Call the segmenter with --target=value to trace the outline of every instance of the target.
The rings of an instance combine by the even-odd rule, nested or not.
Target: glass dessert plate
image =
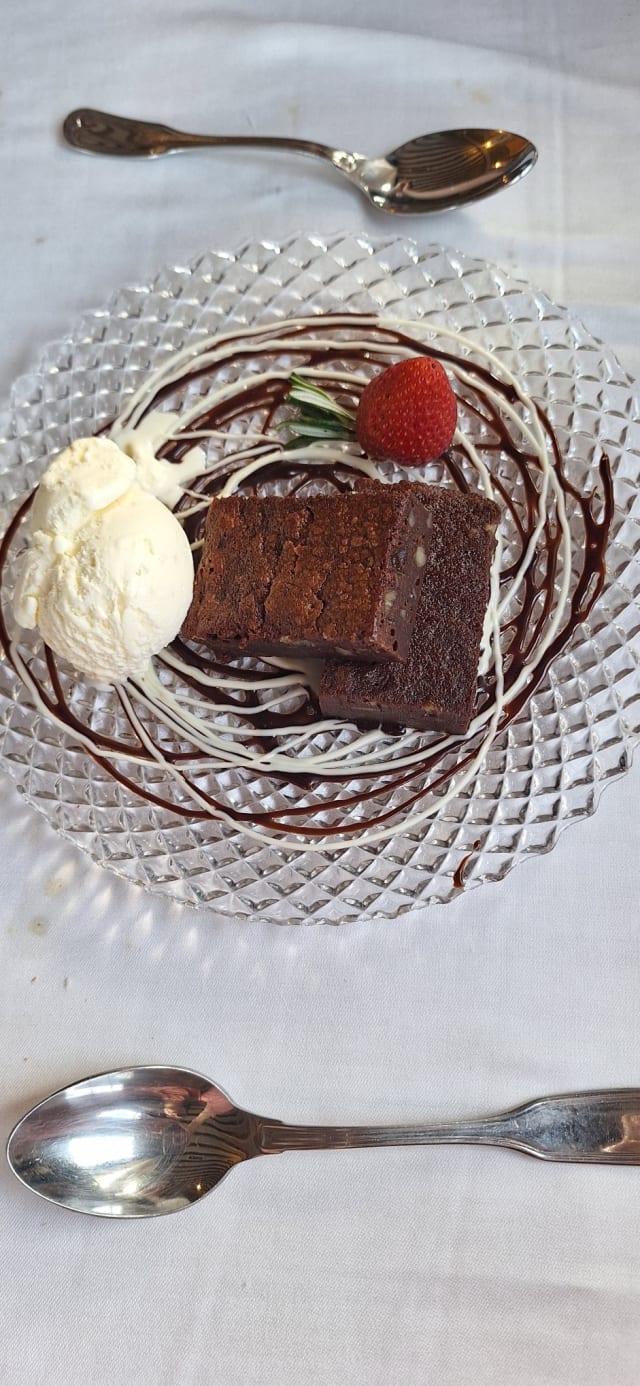
[[[519,714],[493,742],[480,768],[428,819],[417,822],[398,807],[390,838],[351,834],[349,847],[257,838],[225,821],[184,816],[137,796],[34,707],[24,684],[5,659],[0,664],[0,749],[3,764],[27,800],[96,861],[148,889],[232,916],[262,915],[280,922],[340,922],[367,913],[391,917],[420,904],[448,900],[464,887],[502,878],[524,855],[550,850],[563,826],[595,810],[604,783],[626,770],[640,728],[639,629],[640,424],[632,385],[611,353],[544,295],[494,266],[436,247],[421,248],[406,238],[372,242],[366,237],[300,235],[282,245],[252,242],[235,253],[212,252],[162,273],[152,285],[124,289],[101,311],[86,315],[66,340],[47,349],[33,374],[17,381],[1,429],[0,499],[5,523],[39,479],[47,460],[73,438],[104,428],[168,354],[212,334],[315,315],[354,313],[447,326],[495,355],[544,409],[558,438],[569,481],[586,493],[597,490],[599,458],[605,452],[611,462],[616,506],[610,532],[605,583],[596,603]],[[121,732],[120,710],[111,691],[99,692],[69,672],[65,686],[74,708],[104,736]],[[228,801],[237,810],[255,812],[278,799],[278,786],[256,777],[227,782]],[[146,784],[163,797],[162,769],[156,766]],[[373,805],[384,814],[389,804],[382,788]],[[43,661],[36,642],[27,638],[30,659]]]

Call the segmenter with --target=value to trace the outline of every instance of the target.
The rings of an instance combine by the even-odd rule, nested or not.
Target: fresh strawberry
[[[297,407],[297,414],[284,423],[293,436],[287,447],[296,447],[322,439],[344,439],[356,436],[363,451],[374,460],[388,459],[408,464],[432,461],[440,457],[452,441],[457,421],[457,400],[444,369],[437,359],[424,356],[413,356],[388,367],[375,376],[364,389],[356,412],[342,406],[314,382],[296,374],[291,375],[287,402]]]
[[[430,357],[417,356],[405,359],[387,368],[371,380],[362,393],[356,413],[355,428],[358,441],[366,454],[376,460],[388,459],[402,463],[428,462],[437,459],[451,444],[457,421],[457,401],[444,368],[438,360]]]

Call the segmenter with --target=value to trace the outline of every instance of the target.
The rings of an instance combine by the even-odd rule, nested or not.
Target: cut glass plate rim
[[[532,799],[523,805],[519,821],[498,822],[505,800],[492,779],[491,752],[481,796],[491,808],[480,828],[467,813],[477,791],[476,783],[458,821],[445,817],[439,842],[438,821],[410,839],[401,832],[381,846],[329,856],[313,849],[289,861],[285,844],[245,852],[246,836],[223,829],[196,843],[179,841],[181,825],[165,825],[149,812],[140,831],[140,805],[125,798],[111,809],[113,825],[104,830],[88,825],[92,811],[100,815],[102,782],[82,753],[37,719],[38,734],[25,746],[24,727],[16,737],[11,716],[21,701],[18,681],[4,661],[0,665],[0,762],[26,800],[95,861],[151,892],[242,920],[256,915],[280,923],[316,922],[343,923],[363,916],[391,918],[424,905],[458,898],[461,888],[502,879],[524,857],[550,851],[563,828],[595,812],[603,787],[628,769],[640,731],[638,621],[640,565],[636,545],[631,546],[621,588],[629,601],[596,634],[618,631],[611,656],[622,660],[623,700],[607,673],[612,698],[587,729],[577,726],[583,744],[576,751],[571,726],[562,733],[561,784],[543,790],[545,812],[527,819]],[[280,317],[329,307],[341,311],[355,300],[361,312],[363,296],[383,316],[394,286],[405,306],[416,292],[433,292],[443,318],[455,286],[466,286],[456,310],[476,317],[463,328],[483,338],[487,312],[519,297],[530,304],[530,315],[500,318],[494,330],[508,333],[502,349],[519,362],[521,349],[512,335],[521,322],[556,324],[568,332],[576,359],[589,362],[584,377],[621,394],[615,408],[591,410],[599,422],[619,415],[630,526],[640,535],[640,415],[632,380],[609,350],[574,315],[515,273],[453,249],[400,236],[371,236],[366,233],[296,232],[282,241],[247,239],[234,250],[214,248],[179,266],[163,268],[150,284],[131,284],[114,293],[104,307],[84,313],[65,336],[44,348],[34,369],[15,381],[6,415],[8,442],[17,445],[19,464],[28,457],[28,490],[44,464],[42,415],[52,400],[34,399],[48,377],[83,376],[82,354],[100,327],[135,317],[130,304],[178,304],[188,283],[209,284],[213,294],[242,267],[249,281],[235,299],[236,313],[246,299],[254,316],[230,321],[258,321],[280,296],[294,295],[294,308],[278,312]],[[594,639],[582,639],[580,627],[531,701],[531,744],[533,753],[550,743],[545,729],[564,681],[560,666]],[[97,399],[95,389],[74,392],[89,432],[96,426]],[[83,804],[61,804],[49,781],[63,778],[72,761],[68,781]],[[294,268],[286,283],[264,276],[266,266]],[[272,282],[271,296],[252,306],[250,289]],[[367,282],[357,275],[359,265],[377,266],[380,278]],[[76,417],[53,451],[80,434]],[[592,664],[586,671],[570,666],[577,684],[594,674]],[[0,466],[0,489],[11,476],[14,463]],[[45,746],[52,762],[44,767],[32,757]],[[403,282],[413,271],[422,278],[414,291]],[[596,741],[585,749],[584,736],[598,727]],[[20,410],[26,408],[30,427],[20,428]],[[217,861],[205,856],[212,841],[219,853]],[[133,332],[128,354],[142,349]],[[371,287],[380,289],[378,301],[371,299]]]

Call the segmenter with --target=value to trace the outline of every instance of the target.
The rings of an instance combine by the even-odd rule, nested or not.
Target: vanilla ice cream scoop
[[[143,673],[150,659],[178,633],[190,604],[193,590],[193,562],[188,539],[171,510],[138,483],[135,462],[114,443],[104,438],[79,439],[54,459],[41,479],[31,511],[31,544],[23,557],[13,601],[15,619],[24,628],[38,627],[45,643],[100,686]]]

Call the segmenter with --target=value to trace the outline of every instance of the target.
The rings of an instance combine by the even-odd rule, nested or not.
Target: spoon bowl
[[[68,1086],[40,1102],[17,1123],[8,1139],[7,1156],[11,1169],[26,1187],[52,1202],[78,1212],[113,1218],[140,1218],[180,1211],[209,1193],[236,1165],[256,1156],[299,1150],[343,1149],[370,1146],[459,1143],[505,1146],[551,1161],[640,1164],[640,1089],[619,1089],[545,1097],[496,1116],[419,1126],[304,1126],[264,1118],[237,1108],[222,1090],[200,1074],[184,1069],[149,1065],[100,1074]]]
[[[537,150],[527,138],[502,130],[467,128],[427,134],[408,141],[386,155],[372,158],[315,142],[282,137],[189,134],[164,125],[119,116],[82,107],[69,113],[63,124],[63,137],[72,148],[92,154],[153,158],[190,149],[217,146],[256,147],[300,153],[325,160],[357,187],[380,211],[407,214],[451,209],[494,193],[523,177],[536,164]]]
[[[13,1172],[32,1191],[75,1211],[110,1217],[143,1217],[178,1211],[209,1192],[237,1162],[259,1153],[257,1119],[236,1109],[224,1093],[199,1074],[179,1069],[151,1066],[97,1075],[58,1091],[33,1108],[12,1130],[6,1153]]]

